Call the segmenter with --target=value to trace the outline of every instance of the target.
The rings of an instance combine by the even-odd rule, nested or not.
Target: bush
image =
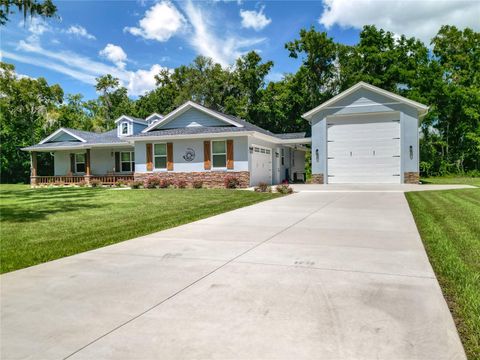
[[[87,184],[85,180],[82,180],[76,184],[80,187],[85,187]]]
[[[118,180],[115,182],[115,186],[118,187],[122,187],[126,185],[126,182],[122,180]]]
[[[203,181],[199,180],[194,180],[192,184],[193,188],[198,189],[204,188],[203,187]]]
[[[287,184],[281,184],[276,187],[277,192],[283,194],[289,194],[293,193],[293,189]]]
[[[102,182],[101,181],[97,179],[94,179],[90,181],[90,183],[91,187],[96,188],[96,187],[100,187],[102,184]]]
[[[230,189],[236,189],[240,184],[240,180],[235,176],[227,176],[224,180],[224,182],[225,188]]]
[[[179,189],[183,189],[187,187],[187,182],[185,180],[179,179],[181,180],[177,180],[176,185]]]
[[[142,187],[143,186],[143,182],[136,180],[138,181],[133,181],[130,183],[130,187],[133,189],[138,189]]]
[[[257,187],[254,188],[254,191],[259,192],[271,192],[271,187],[266,183],[262,182],[260,183],[259,183]]]
[[[171,180],[167,179],[161,179],[159,184],[159,188],[167,188],[173,185],[173,182]]]
[[[159,187],[161,181],[159,177],[155,175],[153,175],[146,178],[145,179],[143,184],[144,188],[151,189],[153,189]]]

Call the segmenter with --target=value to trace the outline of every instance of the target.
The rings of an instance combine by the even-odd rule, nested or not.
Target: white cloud
[[[37,17],[33,17],[26,21],[22,21],[19,23],[19,27],[26,27],[29,32],[34,35],[39,36],[46,32],[50,32],[52,30],[49,24],[48,24],[41,18]]]
[[[324,25],[327,29],[334,25],[338,25],[344,28],[355,28],[360,29],[366,24],[373,24],[379,27],[397,34],[404,34],[408,36],[414,36],[422,40],[428,45],[441,26],[446,24],[453,25],[461,28],[470,27],[478,31],[480,27],[480,3],[476,1],[450,0],[428,0],[418,1],[400,0],[396,1],[346,0],[323,0],[324,10],[319,20],[320,24]]]
[[[163,68],[156,63],[147,70],[139,69],[132,71],[115,66],[111,66],[70,51],[52,51],[42,47],[37,38],[33,43],[29,39],[20,41],[17,47],[17,51],[24,52],[25,54],[12,53],[3,51],[2,56],[9,59],[24,63],[30,64],[54,71],[68,76],[85,83],[93,85],[96,83],[95,78],[107,74],[109,74],[120,79],[121,84],[129,90],[129,94],[134,96],[143,94],[147,91],[151,90],[155,88],[155,81],[154,76]]]
[[[146,39],[150,39],[164,42],[168,40],[176,33],[182,29],[185,23],[185,18],[170,1],[164,0],[154,5],[148,10],[145,13],[144,17],[139,22],[139,27],[125,27],[124,30],[136,36],[140,36]]]
[[[204,14],[199,8],[194,6],[191,0],[186,3],[185,11],[192,28],[192,34],[187,38],[194,49],[200,54],[211,58],[222,65],[226,66],[234,62],[237,58],[255,45],[265,41],[265,38],[256,38],[248,39],[235,36],[229,36],[223,37],[216,35],[212,26],[206,20],[211,18],[211,14]]]
[[[114,63],[117,67],[123,69],[126,65],[125,61],[127,60],[127,55],[121,47],[110,43],[105,46],[106,47],[99,52],[99,55],[109,60]]]
[[[71,34],[79,37],[83,37],[87,39],[92,40],[96,39],[96,37],[88,32],[85,28],[79,25],[72,25],[65,31],[67,34]]]
[[[240,15],[242,19],[242,27],[247,28],[251,28],[257,31],[261,30],[271,23],[271,19],[267,18],[263,12],[265,7],[262,7],[258,12],[251,10],[246,10],[240,9]]]

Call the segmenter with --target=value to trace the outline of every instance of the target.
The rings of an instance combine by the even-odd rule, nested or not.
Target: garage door
[[[376,118],[362,118],[351,119],[329,119],[327,123],[327,158],[328,183],[400,183],[400,122],[396,120]]]
[[[254,145],[253,145],[252,160],[251,181],[251,185],[255,186],[262,182],[269,184],[273,183],[272,182],[272,149]]]

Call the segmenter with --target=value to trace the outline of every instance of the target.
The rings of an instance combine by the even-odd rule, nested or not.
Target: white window
[[[121,171],[124,172],[133,172],[135,168],[135,165],[134,152],[121,152],[120,155],[121,167]]]
[[[121,125],[121,134],[123,135],[127,135],[129,134],[128,125],[129,125],[128,122],[123,122]]]
[[[166,144],[154,144],[154,168],[157,169],[166,169],[167,167],[167,149]]]
[[[213,168],[226,168],[227,159],[226,148],[226,142],[227,141],[224,140],[220,141],[212,141],[212,160]]]
[[[85,154],[83,153],[77,153],[79,154],[75,154],[75,172],[78,173],[84,173],[85,171]]]

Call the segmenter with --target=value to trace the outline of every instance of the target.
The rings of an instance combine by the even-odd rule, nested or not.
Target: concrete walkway
[[[456,329],[426,255],[403,193],[380,188],[361,191],[344,187],[341,191],[303,192],[259,204],[151,235],[7,274],[1,276],[1,359],[180,359],[416,359],[466,359]]]

